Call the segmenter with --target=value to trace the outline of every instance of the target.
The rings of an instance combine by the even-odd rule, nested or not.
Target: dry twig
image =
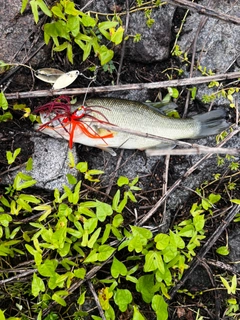
[[[24,92],[10,93],[4,94],[8,100],[15,99],[35,98],[51,96],[66,95],[79,95],[87,93],[103,93],[121,91],[128,90],[155,89],[171,87],[186,86],[190,85],[193,86],[197,84],[208,83],[212,81],[221,81],[240,78],[240,72],[230,72],[232,73],[227,73],[210,76],[205,77],[205,76],[190,78],[162,81],[158,82],[146,83],[141,83],[120,85],[110,86],[105,86],[81,88],[73,88],[61,90],[41,90]]]
[[[169,3],[194,11],[196,11],[201,14],[208,16],[212,18],[218,19],[226,22],[235,24],[240,25],[240,18],[236,16],[232,16],[221,12],[217,12],[217,11],[211,8],[186,0],[168,0]]]

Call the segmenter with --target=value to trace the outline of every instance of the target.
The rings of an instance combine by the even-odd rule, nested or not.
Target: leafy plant
[[[119,45],[123,39],[124,29],[121,24],[122,23],[120,18],[109,20],[99,22],[97,16],[93,17],[88,14],[76,9],[74,2],[69,0],[61,0],[58,2],[50,9],[46,6],[43,0],[32,0],[30,3],[36,24],[38,21],[38,7],[47,15],[53,18],[51,22],[44,25],[44,40],[47,45],[52,38],[54,44],[53,51],[58,52],[66,50],[68,60],[73,64],[73,42],[75,42],[83,52],[82,60],[85,61],[93,50],[100,61],[102,66],[111,61],[114,55],[114,51],[110,48],[110,49],[104,44],[103,37],[112,45]],[[25,10],[28,1],[23,1],[21,13]]]

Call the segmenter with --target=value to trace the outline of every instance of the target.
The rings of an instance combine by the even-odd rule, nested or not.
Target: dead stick
[[[240,25],[240,18],[236,16],[227,15],[227,14],[221,12],[217,12],[217,11],[199,4],[195,3],[185,0],[169,0],[168,2],[174,5],[180,6],[181,7],[186,8],[190,10],[196,11],[201,14],[206,15],[213,18],[221,20],[227,22],[235,24]]]
[[[183,277],[179,282],[169,293],[170,294],[172,300],[176,293],[182,286],[186,281],[192,274],[196,267],[200,264],[201,264],[201,260],[207,253],[215,243],[224,230],[226,229],[239,211],[240,207],[240,205],[234,205],[231,210],[228,214],[224,220],[223,218],[219,226],[215,231],[209,238],[203,246],[196,257],[191,264],[190,267],[185,273]]]
[[[79,95],[87,93],[102,93],[129,90],[152,89],[156,89],[170,87],[186,86],[190,85],[193,86],[197,84],[207,83],[213,81],[220,81],[232,79],[240,78],[240,72],[232,72],[230,73],[218,74],[211,76],[205,76],[189,78],[173,80],[162,81],[158,82],[146,83],[141,83],[120,85],[110,86],[103,86],[88,88],[74,88],[59,90],[42,90],[23,92],[12,93],[4,94],[8,100],[14,99],[35,98],[51,96],[66,95]]]

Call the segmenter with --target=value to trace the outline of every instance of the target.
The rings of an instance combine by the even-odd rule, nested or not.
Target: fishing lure
[[[59,128],[63,128],[69,135],[69,146],[71,149],[73,145],[74,133],[78,127],[81,131],[81,132],[90,138],[95,139],[101,138],[102,140],[113,137],[113,132],[112,134],[109,130],[109,134],[101,135],[94,130],[88,123],[89,122],[94,123],[92,122],[112,125],[103,114],[99,110],[94,112],[102,116],[105,120],[101,120],[90,114],[94,110],[90,107],[82,106],[78,107],[74,112],[71,112],[70,97],[66,96],[61,96],[42,106],[38,107],[34,110],[34,113],[39,113],[41,117],[51,118],[46,122],[38,128],[41,132],[45,127],[50,127],[57,132]]]

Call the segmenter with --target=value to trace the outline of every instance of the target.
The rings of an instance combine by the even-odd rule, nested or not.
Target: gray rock
[[[231,67],[231,71],[238,71],[240,70],[238,62],[236,63],[240,56],[240,37],[239,39],[240,26],[218,20],[212,18],[208,18],[202,29],[201,29],[197,38],[196,49],[196,59],[199,65],[207,68],[207,71],[211,69],[214,73],[227,73]],[[184,25],[183,34],[178,43],[182,51],[190,53],[192,52],[192,46],[196,36],[200,21],[204,17],[196,12],[191,12]],[[233,4],[227,5],[225,0],[215,0],[211,2],[211,7],[220,12],[235,16],[239,16],[240,8],[240,2],[236,0]],[[209,95],[219,90],[216,87],[211,89],[206,86],[208,85],[198,86],[197,98],[202,99],[203,95]],[[221,97],[214,101],[214,104],[221,105],[229,105],[229,101]],[[209,1],[204,0],[200,3],[209,8]],[[198,71],[194,71],[194,76],[198,76],[202,74]],[[236,97],[240,100],[239,93]],[[226,8],[228,9],[226,13]]]
[[[158,62],[168,58],[169,56],[169,49],[171,38],[171,28],[172,20],[175,9],[174,7],[167,5],[169,6],[161,7],[153,11],[151,18],[155,20],[155,23],[150,27],[146,27],[146,19],[144,14],[145,13],[141,11],[131,14],[129,23],[129,27],[127,33],[131,35],[140,34],[142,39],[138,42],[134,43],[131,37],[126,43],[126,55],[130,60],[137,61],[144,63]]]
[[[4,185],[12,184],[15,177],[18,172],[22,172],[28,175],[31,175],[33,179],[37,179],[37,183],[33,186],[49,190],[53,190],[57,187],[61,192],[63,184],[72,187],[68,183],[67,179],[66,174],[71,174],[77,178],[78,176],[78,171],[69,167],[68,152],[68,142],[65,140],[33,136],[31,139],[34,143],[33,166],[32,171],[26,171],[22,168],[4,175],[1,180],[1,184]],[[76,163],[78,162],[78,158],[75,147],[72,150]]]

